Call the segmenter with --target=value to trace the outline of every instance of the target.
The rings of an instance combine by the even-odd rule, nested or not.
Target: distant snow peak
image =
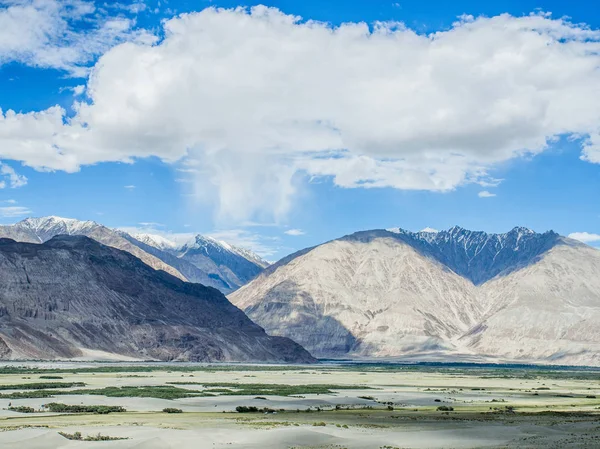
[[[182,253],[186,253],[190,251],[200,250],[208,255],[215,252],[232,254],[238,256],[263,268],[265,268],[271,264],[266,261],[252,251],[247,249],[238,247],[224,241],[216,239],[210,236],[198,234],[180,249]]]
[[[133,235],[133,237],[144,244],[163,250],[168,249],[173,249],[177,248],[177,244],[174,242],[162,236],[154,234],[140,233]]]
[[[430,227],[427,227],[418,232],[425,233],[430,233],[437,234],[439,231]]]
[[[99,225],[92,221],[81,221],[76,219],[53,216],[45,216],[47,217],[27,218],[15,224],[15,226],[28,229],[37,232],[51,232],[59,229],[61,234],[76,234],[82,231]]]

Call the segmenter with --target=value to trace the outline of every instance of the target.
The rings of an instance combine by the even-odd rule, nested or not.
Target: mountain
[[[480,285],[498,275],[516,270],[531,263],[537,257],[556,245],[561,236],[551,231],[541,234],[536,233],[526,228],[518,227],[505,234],[490,234],[480,231],[470,231],[456,226],[447,231],[435,232],[427,230],[416,233],[409,232],[398,228],[389,230],[398,234],[399,238],[422,253],[432,257],[458,274],[470,280],[476,285]]]
[[[176,243],[162,236],[150,234],[142,233],[130,235],[138,241],[144,244],[155,248],[164,251],[174,250],[178,247]]]
[[[92,221],[83,221],[53,216],[38,218],[27,218],[13,225],[0,226],[0,238],[10,238],[20,242],[43,243],[58,235],[85,235],[106,245],[130,252],[155,269],[165,271],[184,280],[216,288],[225,293],[230,293],[259,274],[269,264],[250,251],[219,241],[198,235],[195,239],[182,247],[162,236],[150,234],[139,234],[131,235],[125,232],[109,228]]]
[[[197,235],[196,237],[175,251],[178,257],[193,264],[211,276],[224,281],[233,291],[251,280],[261,273],[269,264],[258,256],[251,252],[205,236]]]
[[[600,251],[552,232],[539,234],[525,228],[516,228],[505,234],[488,234],[455,227],[441,233],[430,229],[415,233],[397,229],[359,232],[291,255],[268,268],[254,280],[229,296],[230,300],[271,334],[291,337],[317,357],[463,357],[587,365],[600,365]]]
[[[269,264],[253,252],[206,236],[198,235],[185,244],[181,246],[159,235],[145,234],[137,234],[126,238],[137,240],[136,244],[178,270],[190,281],[204,284],[217,288],[224,293],[230,293],[251,280],[264,270]]]
[[[290,339],[269,336],[215,289],[196,284],[186,283],[166,272],[154,270],[129,253],[104,245],[89,237],[61,235],[40,244],[16,242],[10,239],[0,239],[0,358],[7,359],[100,357],[192,361],[312,362],[312,356]]]
[[[154,269],[165,271],[184,280],[186,279],[178,270],[145,251],[138,245],[128,240],[119,232],[92,221],[83,221],[53,216],[38,218],[27,218],[13,225],[0,226],[0,238],[9,238],[20,242],[43,243],[58,235],[80,235],[89,237],[105,245],[126,251],[132,254]]]

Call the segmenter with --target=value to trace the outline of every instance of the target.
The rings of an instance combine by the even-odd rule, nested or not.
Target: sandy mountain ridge
[[[460,356],[563,364],[600,365],[600,251],[552,232],[540,234],[525,228],[516,228],[505,234],[489,234],[455,227],[446,231],[413,233],[399,229],[359,232],[294,254],[268,268],[254,280],[228,297],[269,333],[291,337],[316,356],[337,358],[456,357]]]

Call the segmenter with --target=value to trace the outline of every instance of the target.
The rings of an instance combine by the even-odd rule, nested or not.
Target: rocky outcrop
[[[314,360],[301,346],[286,338],[269,336],[214,288],[184,282],[166,272],[154,270],[127,252],[103,245],[92,239],[81,236],[58,236],[42,244],[19,243],[9,239],[0,239],[0,342],[0,357],[13,359],[34,358],[49,359],[87,357],[91,354],[102,354],[114,358],[123,357],[141,359],[200,361],[310,362]]]

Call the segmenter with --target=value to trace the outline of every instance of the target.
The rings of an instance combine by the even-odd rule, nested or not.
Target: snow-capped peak
[[[200,250],[206,252],[207,254],[214,251],[231,253],[249,261],[264,268],[270,265],[269,263],[253,252],[249,250],[232,245],[224,241],[216,239],[212,237],[198,234],[181,248],[181,252],[185,253],[191,250]]]
[[[145,244],[162,250],[169,249],[177,249],[177,244],[169,239],[159,235],[153,234],[141,233],[132,235],[135,239]]]
[[[439,231],[430,227],[427,227],[418,232],[425,233],[432,233],[436,234],[440,232]]]
[[[31,218],[27,218],[17,223],[16,226],[32,230],[36,232],[46,232],[60,229],[62,234],[75,234],[95,226],[99,225],[92,221],[81,221],[76,219],[59,217],[57,216],[46,216],[48,217]]]

